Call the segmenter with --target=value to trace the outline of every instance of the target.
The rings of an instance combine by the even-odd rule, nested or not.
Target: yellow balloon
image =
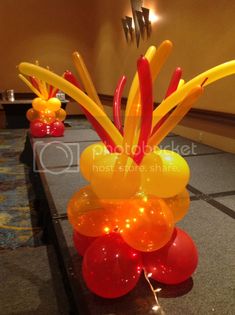
[[[178,194],[183,191],[189,180],[190,171],[187,163],[183,157],[176,153],[172,151],[166,150],[157,150],[147,154],[146,154],[140,166],[142,177],[141,185],[142,189],[146,194],[153,195],[163,198],[167,198],[172,197]]]
[[[57,111],[59,110],[61,106],[61,102],[58,98],[54,97],[52,98],[50,98],[47,102],[47,109],[51,110],[52,111]]]
[[[89,181],[91,180],[91,175],[95,164],[98,159],[108,154],[109,154],[109,152],[105,145],[101,142],[98,142],[87,147],[82,153],[80,157],[80,170],[84,178]]]
[[[44,111],[47,107],[47,102],[43,99],[39,98],[36,98],[32,101],[32,105],[33,109],[34,109],[39,112]]]
[[[32,121],[38,118],[39,116],[39,112],[38,112],[32,108],[31,108],[26,112],[26,116],[29,121]]]
[[[124,221],[126,217],[119,216],[120,210],[120,206],[107,205],[99,199],[97,197],[92,190],[90,186],[86,186],[74,194],[71,198],[68,204],[67,211],[69,220],[75,230],[84,235],[89,236],[96,237],[113,231],[119,228],[120,224],[121,226],[120,220]]]
[[[190,203],[190,196],[187,190],[185,188],[181,193],[173,197],[164,199],[165,202],[169,208],[172,212],[174,217],[174,221],[175,223],[181,220],[187,213],[189,209]]]
[[[64,109],[60,108],[57,112],[56,110],[56,119],[58,119],[60,121],[64,121],[66,117],[66,111]]]
[[[98,159],[93,166],[93,170],[91,178],[91,186],[96,195],[101,199],[110,200],[120,200],[127,199],[135,195],[139,189],[141,180],[139,169],[132,159],[122,154],[110,153],[110,154]]]

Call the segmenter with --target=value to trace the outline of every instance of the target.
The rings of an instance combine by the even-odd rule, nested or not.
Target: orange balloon
[[[32,121],[38,118],[39,116],[39,112],[38,112],[32,108],[30,108],[26,113],[26,118],[30,121]]]
[[[60,121],[64,121],[66,117],[66,111],[64,109],[60,108],[57,112],[56,110],[56,119]]]
[[[170,239],[173,232],[174,226],[174,219],[172,213],[166,204],[162,199],[155,197],[142,195],[142,197],[127,201],[125,204],[125,209],[126,215],[129,214],[128,219],[125,220],[125,224],[122,229],[121,234],[126,243],[135,249],[145,252],[150,252],[155,251],[159,249],[165,245]]]
[[[45,110],[47,107],[47,102],[44,100],[38,97],[39,98],[35,98],[32,102],[32,106],[34,110],[35,108],[35,110],[40,112],[41,111]]]
[[[165,202],[172,212],[173,214],[175,223],[181,220],[187,213],[189,209],[190,203],[190,196],[187,190],[185,189],[184,188],[183,192],[173,197],[164,199]]]
[[[56,117],[56,116],[55,112],[48,109],[44,109],[46,110],[40,112],[39,115],[40,121],[41,119],[44,123],[48,123],[49,124],[55,121]]]
[[[119,214],[120,210],[120,206],[116,205],[107,205],[99,200],[93,192],[90,187],[91,186],[86,186],[79,191],[74,194],[70,200],[67,208],[68,218],[73,227],[77,231],[81,234],[88,236],[96,237],[113,231],[119,228],[121,224],[120,219],[124,220],[126,217],[122,218]]]
[[[47,102],[47,109],[54,111],[58,111],[59,110],[61,106],[61,102],[58,98],[54,97],[52,98],[50,98]]]

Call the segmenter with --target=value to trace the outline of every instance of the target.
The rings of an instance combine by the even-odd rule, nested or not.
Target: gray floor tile
[[[88,184],[86,180],[82,176],[77,167],[73,167],[68,171],[63,172],[63,168],[58,168],[50,169],[50,171],[45,173],[44,174],[49,190],[53,198],[54,203],[58,214],[62,214],[66,213],[67,206],[68,202],[72,195],[80,189]]]
[[[53,141],[66,142],[70,142],[68,143],[74,142],[76,143],[82,141],[97,141],[100,139],[95,131],[91,129],[79,129],[71,128],[67,128],[66,127],[65,132],[63,137],[55,137],[35,138],[31,138],[33,139],[33,143],[39,143],[37,142],[44,143],[48,143]]]
[[[41,166],[44,169],[57,167],[61,167],[61,171],[62,171],[71,166],[79,165],[79,159],[80,155],[85,148],[95,142],[92,142],[66,143],[55,140],[49,143],[37,143],[34,147],[34,152],[36,153]]]
[[[171,132],[166,136],[169,137],[177,137],[179,136]]]
[[[203,156],[185,157],[190,167],[191,175],[189,184],[205,194],[222,192],[227,191],[235,190],[235,155],[227,153],[222,154]]]
[[[53,315],[60,314],[69,315],[69,308],[67,299],[65,294],[59,269],[56,261],[56,257],[52,248],[48,248],[45,246],[35,248],[19,248],[13,251],[5,250],[1,252],[0,267],[1,265],[1,277],[0,298],[1,302],[0,313],[2,315],[14,315],[12,314],[29,315],[31,314],[38,315],[48,314]]]
[[[160,144],[160,148],[162,149],[171,150],[178,153],[183,156],[193,155],[213,153],[216,152],[220,152],[220,151],[212,147],[202,144],[193,141],[182,137],[180,136],[176,136],[178,137],[166,137]]]
[[[235,195],[230,195],[232,196],[219,197],[214,199],[216,200],[227,207],[233,210],[234,212],[235,210]]]

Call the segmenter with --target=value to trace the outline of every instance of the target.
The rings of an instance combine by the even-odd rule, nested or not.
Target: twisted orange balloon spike
[[[193,88],[188,94],[182,102],[182,103],[178,105],[159,129],[150,139],[148,143],[149,146],[153,147],[158,145],[165,137],[179,122],[186,114],[202,94],[203,92],[203,88],[201,85]]]

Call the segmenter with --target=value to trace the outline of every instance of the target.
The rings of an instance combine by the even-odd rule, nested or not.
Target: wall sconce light
[[[133,41],[134,35],[135,33],[136,42],[138,48],[138,45],[139,47],[140,37],[144,40],[145,38],[149,38],[151,34],[151,22],[149,18],[150,14],[150,10],[147,8],[143,7],[143,1],[141,0],[130,0],[131,1],[132,15],[133,17],[126,16],[125,18],[122,18],[122,24],[126,39],[127,42]],[[132,19],[134,23],[134,27],[133,29],[132,23]]]

